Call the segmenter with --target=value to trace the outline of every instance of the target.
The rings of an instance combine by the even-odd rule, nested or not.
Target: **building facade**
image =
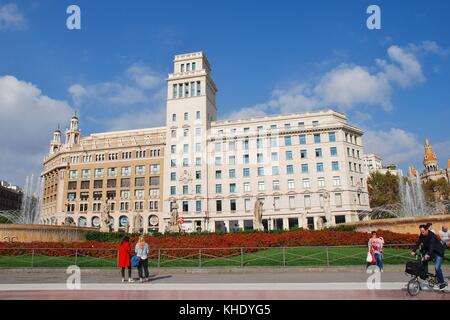
[[[20,210],[23,194],[22,190],[18,187],[14,185],[10,185],[7,181],[0,181],[0,210]]]
[[[371,153],[373,154],[368,154],[363,156],[363,160],[365,169],[366,177],[368,178],[372,172],[378,172],[382,174],[385,174],[389,172],[391,175],[402,176],[403,176],[403,174],[402,170],[397,168],[396,164],[392,164],[385,166],[382,165],[382,160],[378,155]]]
[[[107,204],[110,206],[110,214],[113,218],[113,230],[123,229],[136,213],[140,214],[140,228],[146,232],[160,230],[160,220],[162,220],[162,202],[164,143],[164,128],[143,129],[93,134],[87,137],[80,137],[79,122],[78,117],[73,117],[69,128],[66,132],[65,144],[61,144],[61,132],[56,130],[50,145],[50,154],[44,161],[44,170],[42,174],[44,181],[42,212],[41,219],[44,224],[74,224],[80,226],[99,227],[102,212]]]
[[[137,205],[138,210],[142,210],[144,229],[149,231],[151,216],[157,217],[159,231],[165,232],[176,202],[184,231],[233,231],[253,228],[253,207],[257,198],[263,201],[263,224],[266,229],[317,228],[319,217],[329,216],[331,225],[358,220],[358,213],[369,209],[369,205],[363,157],[362,130],[348,123],[346,115],[332,110],[234,120],[218,120],[216,102],[217,88],[212,78],[210,64],[202,51],[174,56],[174,71],[167,77],[167,104],[166,127],[97,134],[84,138],[79,136],[78,119],[74,118],[66,135],[66,144],[61,144],[61,133],[55,132],[49,156],[44,163],[45,190],[44,203],[45,223],[52,223],[56,216],[57,223],[70,216],[77,225],[84,216],[88,226],[96,226],[103,201],[108,197],[114,204],[115,229],[120,228],[121,217],[129,216],[144,189],[143,206]],[[153,177],[149,166],[159,164],[158,185],[152,185],[149,179]],[[161,150],[156,158],[147,152],[145,158],[136,158],[137,151],[144,150]],[[142,177],[133,171],[138,166],[145,166],[143,186],[135,180]],[[148,194],[157,195],[158,209],[150,208]],[[109,177],[108,169],[113,167],[117,168],[117,176]],[[124,177],[122,167],[129,167],[132,172]],[[108,179],[116,180],[114,187],[109,187]],[[104,170],[101,177],[95,174],[100,169]],[[121,205],[128,200],[129,206]]]
[[[424,170],[420,174],[420,178],[423,183],[429,180],[438,180],[442,178],[446,179],[446,181],[450,183],[450,159],[448,159],[447,164],[447,168],[441,168],[439,164],[439,160],[433,150],[428,138],[426,138],[424,145],[424,161],[423,159]]]

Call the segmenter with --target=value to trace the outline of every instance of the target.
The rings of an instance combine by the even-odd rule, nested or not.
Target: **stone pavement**
[[[364,267],[320,268],[259,268],[231,269],[227,268],[209,269],[152,269],[149,283],[121,283],[120,271],[116,269],[82,269],[80,274],[81,286],[80,290],[68,290],[66,284],[68,276],[65,269],[0,269],[0,299],[150,299],[192,299],[201,300],[216,299],[221,300],[244,299],[254,300],[275,299],[439,299],[450,300],[450,295],[432,290],[423,291],[416,297],[409,297],[405,290],[406,283],[410,278],[404,274],[402,266],[386,267],[385,272],[380,274],[380,288],[370,290],[367,285],[368,278],[375,275],[366,273]],[[444,271],[446,275],[450,274],[450,270],[447,267]],[[132,276],[138,276],[135,268]],[[373,286],[369,280],[369,286]]]

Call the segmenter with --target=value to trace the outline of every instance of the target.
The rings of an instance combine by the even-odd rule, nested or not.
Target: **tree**
[[[399,196],[399,192],[398,177],[388,172],[385,175],[377,171],[372,173],[371,173],[367,181],[369,198],[369,203],[372,208],[376,207],[392,205],[396,204],[400,202]]]
[[[445,178],[441,178],[438,180],[428,180],[423,183],[423,188],[425,195],[427,201],[442,201],[449,200],[450,196],[450,185]]]

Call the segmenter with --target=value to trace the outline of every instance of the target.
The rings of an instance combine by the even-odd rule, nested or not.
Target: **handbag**
[[[138,267],[139,265],[140,259],[141,258],[137,256],[133,256],[131,259],[131,263],[132,267]]]
[[[370,254],[370,250],[367,254],[367,256],[366,260],[368,263],[372,263],[373,261],[373,257],[371,253]]]

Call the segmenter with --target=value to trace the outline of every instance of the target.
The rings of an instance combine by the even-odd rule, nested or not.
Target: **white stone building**
[[[169,219],[172,203],[177,202],[179,214],[184,218],[183,228],[187,231],[200,230],[221,230],[228,231],[253,228],[253,205],[258,197],[264,201],[263,223],[266,229],[288,229],[298,227],[317,227],[318,218],[322,216],[331,217],[331,225],[357,220],[358,212],[369,209],[369,204],[363,158],[362,131],[347,122],[345,115],[332,110],[236,120],[217,120],[217,111],[215,99],[217,89],[211,77],[211,69],[207,59],[202,52],[174,56],[174,72],[168,75],[166,139],[164,169],[163,210],[166,224]]]

